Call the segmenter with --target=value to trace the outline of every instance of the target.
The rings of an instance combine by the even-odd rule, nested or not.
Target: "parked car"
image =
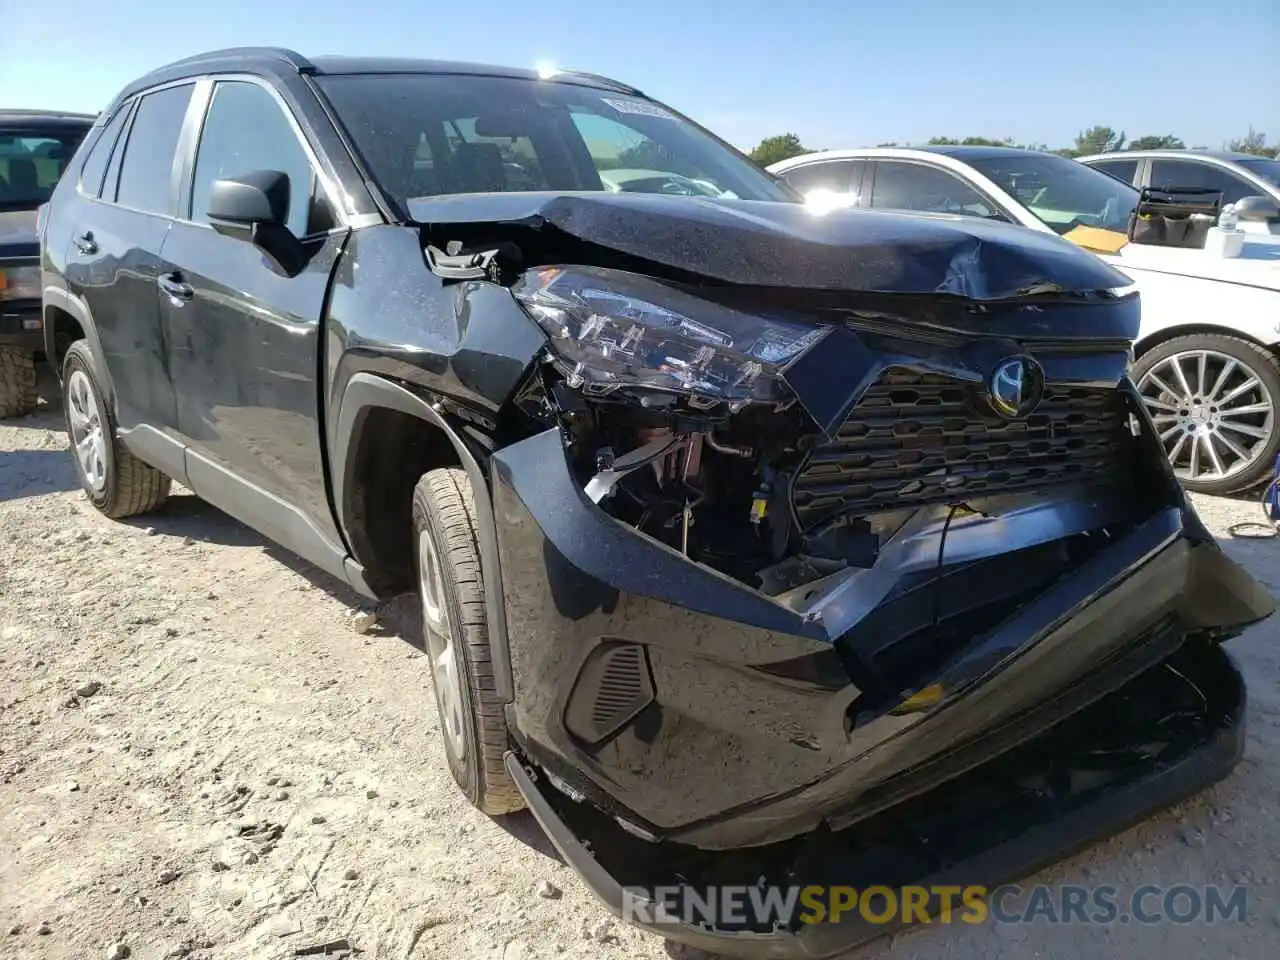
[[[1243,679],[1220,644],[1273,611],[1271,598],[1222,552],[1187,503],[1125,370],[1140,305],[1126,277],[1066,241],[1003,225],[855,212],[820,218],[740,153],[641,91],[605,78],[424,61],[324,57],[250,48],[185,59],[130,83],[105,110],[51,200],[42,238],[46,345],[60,365],[73,458],[87,498],[109,518],[160,509],[174,480],[373,599],[418,590],[445,755],[460,789],[486,813],[529,807],[565,859],[615,912],[670,937],[734,953],[822,956],[893,927],[689,919],[648,913],[658,885],[922,882],[950,863],[988,884],[1019,874],[1226,775],[1244,745]],[[608,191],[598,170],[638,142],[739,200]],[[502,144],[522,155],[520,189],[506,189]]]
[[[1280,206],[1280,160],[1240,153],[1184,150],[1137,150],[1092,155],[1079,158],[1080,162],[1139,187],[1199,187],[1220,191],[1224,204],[1237,202],[1249,196],[1265,196]],[[1280,209],[1275,218],[1256,224],[1258,230],[1280,235]]]
[[[1213,495],[1249,491],[1271,477],[1280,445],[1280,244],[1251,234],[1242,257],[1227,260],[1200,250],[1130,244],[1102,258],[1128,275],[1141,288],[1142,319],[1132,375],[1152,414],[1177,476],[1188,489]],[[1083,224],[1124,233],[1140,191],[1094,169],[1055,155],[1011,148],[939,147],[916,149],[883,148],[825,151],[771,165],[770,170],[821,205],[880,208],[951,214],[1022,225],[1040,233],[1062,235]]]
[[[40,278],[36,222],[38,207],[47,200],[66,165],[92,124],[93,116],[58,112],[0,109],[0,419],[23,416],[37,407],[36,363],[44,358],[40,303]]]

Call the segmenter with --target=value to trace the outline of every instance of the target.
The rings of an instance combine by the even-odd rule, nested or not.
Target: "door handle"
[[[157,279],[157,283],[175,306],[180,306],[194,297],[194,290],[192,286],[180,280],[177,274],[160,275]]]
[[[91,230],[81,235],[75,237],[73,242],[79,252],[84,255],[93,255],[99,250]]]

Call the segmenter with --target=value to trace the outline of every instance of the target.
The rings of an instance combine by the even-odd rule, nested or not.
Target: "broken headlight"
[[[569,385],[596,396],[631,387],[686,396],[691,406],[704,410],[723,402],[735,409],[750,402],[780,400],[779,377],[788,364],[822,339],[828,328],[747,313],[706,300],[656,280],[628,272],[581,266],[535,268],[525,273],[513,287],[513,294],[550,338],[553,354]]]

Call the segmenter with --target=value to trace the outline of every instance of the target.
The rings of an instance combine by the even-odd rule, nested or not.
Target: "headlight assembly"
[[[0,299],[39,299],[41,295],[41,282],[40,269],[37,265],[12,268],[0,268]]]
[[[788,364],[825,337],[828,328],[754,315],[708,301],[648,277],[620,271],[580,266],[532,268],[513,286],[513,294],[550,337],[553,354],[569,385],[597,396],[628,387],[682,396],[695,409],[708,409],[722,402],[735,409],[754,401],[773,402],[784,398],[778,379]]]

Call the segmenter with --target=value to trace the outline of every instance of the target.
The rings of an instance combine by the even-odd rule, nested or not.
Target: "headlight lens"
[[[734,408],[753,401],[768,401],[780,399],[778,378],[787,365],[823,338],[828,328],[754,315],[716,304],[641,275],[592,267],[539,267],[526,272],[513,287],[513,294],[550,337],[553,349],[570,385],[598,396],[627,386],[688,396],[690,404],[703,409],[724,401]]]
[[[40,284],[40,270],[38,266],[27,266],[14,268],[0,268],[0,299],[39,299],[41,295]]]

